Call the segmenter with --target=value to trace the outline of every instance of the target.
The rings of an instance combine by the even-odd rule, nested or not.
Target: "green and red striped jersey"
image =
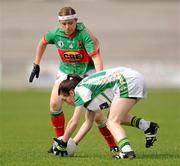
[[[91,57],[99,52],[99,43],[97,39],[93,36],[91,32],[87,30],[83,23],[77,23],[75,31],[75,33],[70,37],[64,34],[64,30],[61,28],[57,28],[51,31],[46,32],[48,33],[44,36],[45,41],[49,44],[55,44],[58,50],[60,63],[59,68],[61,71],[67,74],[84,74],[90,70],[95,68],[94,64],[91,58]]]

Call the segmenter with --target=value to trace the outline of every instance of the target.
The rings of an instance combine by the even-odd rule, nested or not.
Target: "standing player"
[[[46,33],[39,42],[36,51],[33,69],[28,82],[32,82],[34,77],[39,78],[40,67],[39,65],[45,50],[48,44],[53,44],[57,47],[59,55],[59,61],[60,63],[56,81],[55,82],[52,91],[50,101],[50,105],[51,121],[57,138],[58,137],[64,135],[64,129],[65,121],[64,114],[62,108],[62,101],[60,96],[58,96],[58,89],[60,82],[67,78],[67,74],[77,74],[83,77],[90,74],[103,69],[103,63],[100,54],[99,42],[98,41],[89,30],[85,27],[83,23],[77,23],[77,17],[76,13],[74,9],[70,7],[65,7],[60,10],[58,17],[60,23],[59,27],[53,30]],[[113,137],[109,131],[106,126],[106,120],[104,120],[102,112],[96,115],[95,121],[98,127],[100,132],[105,139],[112,152],[117,150],[117,147]],[[47,151],[51,153],[53,152],[52,147]]]
[[[109,130],[110,130],[118,144],[120,152],[115,156],[121,158],[135,158],[135,154],[126,135],[124,128],[123,129],[122,124],[134,126],[143,130],[145,134],[146,140],[146,147],[148,148],[153,145],[154,141],[156,141],[156,134],[159,127],[156,123],[145,120],[129,114],[129,112],[132,108],[140,99],[144,98],[146,92],[146,88],[143,76],[136,71],[128,68],[121,67],[117,68],[111,69],[95,73],[83,79],[83,80],[76,75],[69,75],[67,80],[65,80],[60,84],[59,89],[59,93],[63,100],[70,104],[75,105],[74,113],[70,121],[69,121],[63,137],[59,140],[55,138],[55,141],[59,144],[55,149],[57,153],[61,153],[62,156],[67,153],[66,148],[68,139],[69,139],[76,128],[82,111],[84,106],[86,108],[85,121],[74,138],[74,141],[78,144],[80,141],[87,133],[90,129],[93,123],[96,113],[100,111],[104,106],[106,107],[110,104],[110,109],[107,124]]]

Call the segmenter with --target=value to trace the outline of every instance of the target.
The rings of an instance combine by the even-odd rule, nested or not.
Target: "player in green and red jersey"
[[[77,74],[83,77],[90,74],[103,69],[103,64],[102,59],[100,55],[100,49],[98,39],[87,29],[83,23],[77,23],[77,17],[76,13],[74,9],[70,7],[65,7],[60,10],[58,18],[60,23],[59,27],[53,30],[46,33],[41,39],[37,47],[36,52],[33,69],[28,82],[32,82],[34,77],[39,78],[40,67],[39,65],[42,58],[44,52],[48,44],[52,44],[56,46],[59,54],[59,59],[60,63],[56,81],[55,82],[52,91],[50,101],[50,106],[51,120],[56,136],[57,137],[62,136],[64,133],[65,117],[62,108],[62,101],[58,93],[58,88],[60,83],[67,78],[67,74]],[[106,126],[106,121],[104,121],[104,116],[101,112],[96,116],[95,121],[101,133],[105,139],[112,152],[117,150],[117,147],[113,137],[109,131]],[[53,152],[52,146],[48,152]]]

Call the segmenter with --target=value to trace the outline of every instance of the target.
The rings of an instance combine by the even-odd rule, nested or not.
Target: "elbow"
[[[41,37],[43,38],[39,41],[38,46],[44,48],[47,46],[47,40],[46,42],[45,37]]]

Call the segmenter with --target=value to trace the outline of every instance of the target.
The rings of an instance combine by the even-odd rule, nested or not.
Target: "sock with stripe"
[[[64,129],[65,121],[64,112],[63,114],[62,110],[61,110],[57,112],[51,112],[51,119],[52,125],[56,135],[56,139],[57,138],[63,135],[64,133]]]
[[[150,121],[147,121],[141,118],[136,118],[138,117],[134,116],[131,121],[131,125],[134,127],[136,127],[143,130],[144,131],[146,131],[150,126]]]
[[[123,138],[120,140],[118,142],[119,149],[123,152],[128,152],[133,151],[133,150],[130,145],[129,141],[127,137]]]
[[[115,141],[114,138],[109,130],[106,125],[103,127],[98,127],[99,130],[101,134],[104,138],[106,141],[106,142],[110,149],[117,146]]]

